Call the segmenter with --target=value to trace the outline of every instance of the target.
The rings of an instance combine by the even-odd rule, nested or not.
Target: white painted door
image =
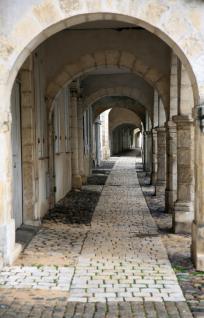
[[[20,109],[20,84],[17,82],[15,82],[12,92],[11,102],[12,118],[12,144],[13,166],[13,216],[15,220],[15,225],[17,229],[22,223],[22,179],[21,156],[21,132]]]

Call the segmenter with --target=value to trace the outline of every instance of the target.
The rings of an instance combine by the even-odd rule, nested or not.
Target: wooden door
[[[13,170],[13,217],[15,220],[16,229],[22,224],[23,213],[22,210],[23,209],[22,198],[22,183],[21,148],[21,128],[20,105],[20,84],[16,81],[13,88],[12,93],[11,101],[12,119],[12,148]]]

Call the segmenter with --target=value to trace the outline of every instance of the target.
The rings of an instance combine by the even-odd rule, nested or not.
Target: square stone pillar
[[[0,143],[1,147],[0,156],[0,266],[2,263],[2,258],[4,264],[12,264],[21,251],[21,245],[15,243],[15,222],[13,218],[13,208],[12,204],[13,200],[12,185],[13,179],[12,159],[11,124],[12,116],[9,111],[10,107],[10,97],[7,98],[3,93],[5,88],[0,85],[0,97],[1,101],[0,110],[1,114],[0,119]]]
[[[77,91],[73,84],[71,87],[71,96],[70,100],[71,108],[71,147],[72,155],[71,153],[72,173],[72,184],[73,188],[77,188],[80,189],[82,185],[82,181],[81,177],[79,173],[79,154],[78,135],[78,127],[77,108],[77,99],[78,101],[77,95]]]
[[[194,121],[190,116],[184,115],[173,116],[173,120],[176,122],[177,128],[177,199],[174,208],[173,223],[174,233],[191,233],[192,222],[194,218]]]
[[[20,71],[21,91],[21,127],[22,149],[22,167],[23,189],[23,224],[34,225],[40,225],[40,219],[36,211],[37,201],[36,203],[37,193],[38,171],[37,159],[36,152],[37,152],[36,145],[36,136],[35,107],[33,92],[34,91],[33,74],[33,59],[32,54],[26,61],[23,65]]]
[[[195,217],[193,222],[192,231],[192,241],[191,252],[194,264],[197,270],[204,271],[204,133],[200,129],[199,124],[196,125],[195,134],[195,192]]]
[[[144,133],[144,168],[147,174],[150,175],[151,175],[152,165],[152,133],[151,131],[147,131],[145,132]]]
[[[157,142],[157,131],[156,129],[152,129],[152,168],[151,183],[154,185],[156,185],[157,179],[157,173],[158,167],[157,158],[158,154],[157,151],[158,153]]]
[[[109,115],[110,109],[103,112],[103,143],[103,159],[108,160],[110,156],[110,145],[109,140],[110,142],[109,133]]]
[[[166,123],[166,139],[167,159],[167,163],[166,167],[167,169],[166,178],[165,203],[165,208],[166,212],[171,213],[173,213],[174,209],[174,204],[177,198],[177,132],[176,123],[171,120]]]
[[[172,50],[171,59],[171,63],[170,86],[170,95],[169,116],[169,120],[166,124],[166,137],[167,159],[167,172],[166,176],[167,178],[166,182],[165,199],[165,211],[173,214],[174,210],[174,204],[177,198],[177,132],[176,123],[171,119],[178,114],[178,99],[179,101],[178,94],[178,74],[180,70],[179,67],[179,60]]]
[[[143,136],[142,149],[142,158],[143,166],[143,170],[147,170],[145,169],[146,165],[146,150],[145,152],[146,146],[146,137],[145,132],[143,132]]]
[[[166,131],[165,127],[158,127],[157,129],[156,127],[157,135],[157,186],[165,186],[166,184]]]

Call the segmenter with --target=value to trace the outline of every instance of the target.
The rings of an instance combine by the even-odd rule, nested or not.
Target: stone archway
[[[146,97],[141,91],[127,87],[122,86],[120,87],[116,87],[104,89],[101,89],[95,92],[89,96],[85,98],[84,103],[84,108],[88,108],[87,107],[96,103],[102,99],[108,97],[118,97],[118,96],[122,97],[126,97],[135,101],[137,101],[138,105],[138,106],[146,108],[151,114],[152,109],[152,105],[148,103],[150,102],[149,101]]]
[[[93,106],[92,107],[93,115],[93,120],[94,120],[103,112],[108,109],[113,108],[127,109],[132,111],[136,114],[137,114],[141,121],[144,122],[145,118],[145,107],[142,105],[137,101],[128,97],[114,96],[116,97],[103,97],[94,103],[89,105]]]
[[[121,109],[120,114],[118,111],[117,107],[112,109],[111,110],[109,114],[109,119],[110,131],[112,131],[117,127],[124,124],[129,124],[134,125],[139,128],[141,129],[141,121],[138,115],[131,110],[127,109]]]
[[[182,3],[178,0],[171,2],[171,6],[163,3],[163,0],[156,0],[154,3],[146,2],[141,5],[140,1],[134,1],[129,0],[124,3],[117,1],[86,1],[82,0],[66,2],[62,0],[56,1],[49,0],[45,1],[39,1],[37,5],[31,1],[23,8],[24,3],[22,2],[16,6],[16,16],[14,20],[12,15],[9,15],[12,20],[2,28],[2,35],[0,41],[1,47],[0,52],[1,56],[0,75],[1,121],[0,125],[1,155],[0,185],[1,189],[1,195],[0,199],[2,208],[1,225],[1,229],[5,236],[1,243],[8,252],[6,256],[7,262],[13,252],[13,242],[7,238],[10,230],[13,238],[13,226],[11,218],[11,202],[12,194],[11,187],[12,183],[11,164],[11,126],[10,103],[11,89],[19,69],[28,56],[38,45],[57,32],[74,25],[88,21],[107,20],[116,20],[136,24],[153,33],[166,42],[175,52],[179,57],[188,72],[194,92],[194,100],[196,105],[204,101],[204,74],[201,70],[203,69],[204,51],[204,40],[202,36],[202,24],[197,22],[193,15],[191,5]],[[145,76],[144,65],[140,65],[140,61],[136,61],[133,56],[126,52],[115,59],[121,66],[130,68],[138,62],[143,75]],[[100,64],[100,56],[97,57],[87,56],[83,64],[87,70],[93,69],[93,62],[97,62],[97,65],[108,65],[105,63]],[[199,8],[200,4],[197,6],[195,14],[197,13],[201,22],[203,19],[203,13]],[[71,77],[80,75],[80,70],[71,71],[70,66],[69,70]],[[147,70],[146,76],[155,77],[154,70]],[[161,86],[159,82],[160,76],[156,80],[158,92],[162,90]],[[61,82],[64,83],[63,77],[64,73],[61,73],[62,78],[57,78],[57,84]],[[203,161],[204,153],[200,152],[198,160]],[[200,191],[203,190],[203,182],[199,179],[200,185]],[[10,9],[3,0],[1,4],[9,10]],[[202,141],[203,137],[198,134],[198,142]],[[122,63],[122,58],[128,60],[127,64]],[[50,87],[50,91],[54,92],[55,88]],[[179,14],[184,10],[186,15]],[[108,56],[106,51],[105,58]],[[22,12],[26,13],[22,16]]]
[[[165,105],[167,110],[168,104],[168,87],[165,82],[163,74],[158,71],[152,67],[144,64],[144,62],[131,53],[126,51],[112,50],[108,50],[104,51],[99,51],[88,54],[81,57],[80,60],[73,64],[69,64],[64,66],[60,73],[48,84],[46,96],[50,105],[53,99],[61,88],[70,83],[75,79],[82,75],[86,74],[92,71],[101,67],[115,67],[121,69],[126,69],[131,72],[139,75],[151,85],[155,86]]]
[[[7,25],[2,29],[1,46],[1,76],[3,88],[6,83],[12,86],[13,82],[20,67],[28,56],[38,45],[57,32],[69,27],[89,21],[106,20],[113,20],[122,21],[140,26],[159,37],[173,49],[187,69],[190,77],[194,92],[195,103],[199,103],[199,98],[203,99],[204,93],[203,76],[199,73],[203,66],[202,58],[204,54],[202,31],[202,24],[198,22],[203,20],[201,8],[202,4],[197,5],[192,13],[192,8],[190,4],[181,3],[177,0],[168,5],[163,3],[161,0],[157,0],[153,3],[146,3],[142,4],[137,1],[133,2],[129,0],[124,4],[117,1],[109,2],[100,1],[96,3],[93,1],[81,1],[83,0],[65,2],[61,0],[55,2],[51,0],[49,1],[41,1],[37,5],[31,1],[22,9],[23,4],[13,7],[18,13],[17,18],[10,23],[9,33]],[[9,10],[2,0],[2,6]],[[179,15],[185,9],[186,15]],[[22,16],[20,13],[27,12]],[[194,20],[194,15],[198,18]],[[12,87],[8,87],[9,91]]]

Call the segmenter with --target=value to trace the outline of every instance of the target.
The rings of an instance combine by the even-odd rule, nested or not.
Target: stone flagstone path
[[[158,235],[157,228],[153,219],[150,214],[137,179],[137,175],[135,169],[135,158],[129,157],[125,157],[118,160],[110,174],[102,192],[93,216],[91,227],[86,239],[76,267],[70,290],[69,301],[91,302],[134,301],[185,301],[182,292],[178,284],[176,276],[170,264],[164,247]]]
[[[192,316],[186,303],[174,272],[168,259],[166,251],[159,236],[156,224],[151,216],[138,181],[135,166],[137,160],[133,157],[113,158],[116,162],[104,186],[100,189],[101,195],[94,212],[90,226],[62,224],[57,224],[50,221],[46,223],[34,238],[15,265],[10,267],[5,267],[0,273],[0,285],[2,292],[0,298],[0,317],[9,318],[14,317],[25,318],[29,317],[56,318],[149,318],[191,318]],[[44,264],[32,264],[29,258],[36,261],[38,257]]]

